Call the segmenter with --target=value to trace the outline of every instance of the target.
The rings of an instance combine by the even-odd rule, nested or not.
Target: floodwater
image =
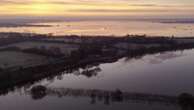
[[[31,85],[16,89],[16,90],[8,93],[8,94],[0,96],[0,109],[3,110],[65,110],[63,109],[72,110],[130,110],[128,109],[137,110],[181,110],[179,106],[165,103],[155,102],[148,102],[144,100],[133,100],[117,101],[100,98],[94,99],[94,97],[86,95],[88,93],[92,90],[97,90],[101,92],[106,91],[111,91],[120,90],[126,92],[135,93],[159,94],[172,96],[176,96],[184,92],[190,93],[194,93],[193,79],[194,75],[194,67],[193,69],[194,61],[194,50],[186,50],[182,51],[175,51],[142,56],[143,57],[129,58],[122,58],[115,62],[111,63],[107,63],[96,66],[91,66],[87,68],[83,69],[81,68],[72,72],[61,75],[54,78],[47,78],[37,82],[32,86],[38,85],[42,85],[56,92],[47,93],[44,97],[35,98],[30,94],[28,90],[31,86]]]
[[[110,35],[121,36],[129,34],[135,34],[142,35],[144,34],[152,36],[170,36],[185,37],[189,37],[194,36],[194,31],[193,33],[194,28],[194,24],[192,23],[166,23],[147,21],[136,21],[132,20],[114,21],[106,21],[101,20],[103,21],[74,21],[58,22],[38,23],[30,24],[30,26],[7,27],[0,27],[0,32],[13,32],[38,33],[45,34],[62,35]],[[38,25],[40,26],[35,26]]]

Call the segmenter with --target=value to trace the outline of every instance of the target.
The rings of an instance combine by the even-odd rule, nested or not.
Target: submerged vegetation
[[[30,91],[26,91],[27,94],[31,95],[32,99],[37,100],[39,100],[43,98],[48,95],[60,97],[72,96],[75,97],[90,97],[91,101],[89,102],[92,104],[94,104],[101,101],[106,105],[110,105],[111,103],[118,102],[123,102],[138,101],[152,103],[157,103],[170,104],[179,105],[180,106],[182,110],[193,110],[194,106],[194,96],[190,94],[186,93],[183,93],[178,96],[174,96],[160,95],[155,94],[137,93],[131,93],[122,91],[118,89],[114,90],[116,91],[111,91],[94,89],[88,90],[90,89],[81,89],[63,88],[48,88],[44,86],[40,85],[38,85],[33,87],[32,87]]]

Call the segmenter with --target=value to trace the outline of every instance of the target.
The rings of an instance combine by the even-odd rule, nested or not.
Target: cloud
[[[184,13],[192,15],[192,11],[194,11],[194,3],[190,2],[186,3],[183,4],[180,0],[171,0],[164,2],[164,0],[151,0],[147,1],[143,0],[1,0],[0,3],[1,6],[0,9],[1,12],[0,15],[6,14],[4,15],[15,14],[28,14],[26,15],[33,14],[37,14],[42,15],[40,14],[51,15],[68,15],[66,14],[73,15],[79,15],[79,14],[83,15],[92,14],[92,15],[99,14],[99,15],[104,14],[102,15],[109,14],[124,14],[126,15],[143,13],[148,14],[157,14],[157,15],[165,13],[174,14],[180,14]],[[185,1],[189,1],[191,0],[187,0]]]
[[[89,4],[128,4],[130,6],[135,6],[152,7],[175,7],[179,6],[179,7],[183,6],[187,6],[192,7],[194,6],[194,2],[188,2],[193,0],[185,0],[185,2],[183,3],[179,1],[181,0],[170,0],[167,2],[160,2],[163,0],[151,0],[147,1],[143,0],[21,0],[23,1],[19,0],[1,0],[0,3],[1,4],[29,4],[40,3],[38,4],[44,3],[42,4],[46,3],[55,4],[66,5],[70,4],[71,5],[76,5],[80,4],[78,5]]]

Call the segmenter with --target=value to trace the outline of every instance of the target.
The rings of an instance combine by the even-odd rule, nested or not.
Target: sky
[[[0,0],[0,16],[165,16],[194,17],[194,0]]]

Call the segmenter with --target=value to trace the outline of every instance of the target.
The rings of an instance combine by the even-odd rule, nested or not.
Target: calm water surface
[[[194,50],[184,50],[186,51],[181,51],[161,53],[134,58],[123,58],[113,63],[100,64],[99,66],[90,67],[86,70],[80,69],[71,73],[58,76],[53,79],[45,79],[36,83],[35,85],[43,85],[51,89],[58,89],[58,91],[77,90],[81,90],[86,91],[90,89],[94,89],[114,91],[114,90],[119,89],[126,92],[133,92],[153,94],[159,94],[170,95],[174,96],[179,94],[183,92],[194,93],[194,85],[193,87],[194,79],[194,67],[193,69],[194,61]],[[92,101],[91,97],[85,96],[86,95],[80,96],[72,95],[60,96],[60,94],[49,94],[41,99],[37,100],[33,99],[28,92],[24,91],[24,89],[17,89],[17,90],[6,95],[0,97],[0,104],[1,110],[55,110],[62,110],[66,109],[71,110],[101,110],[130,110],[128,109],[137,110],[181,110],[178,106],[156,103],[151,103],[144,101],[140,102],[136,101],[116,102],[107,102],[102,100]],[[84,71],[89,71],[94,70],[90,76],[79,74]]]
[[[24,27],[26,26],[20,27],[11,27],[7,28],[3,27],[0,28],[0,32],[25,32],[30,33],[28,32],[46,34],[51,33],[55,35],[105,35],[118,35],[120,36],[128,34],[144,34],[154,36],[172,36],[172,35],[180,37],[185,37],[194,36],[194,31],[193,33],[194,28],[194,24],[184,23],[165,23],[146,21],[133,21],[128,20],[130,21],[77,21],[71,22],[73,21],[66,22],[62,22],[42,23],[37,23],[33,25],[51,25],[47,27],[43,26],[44,27],[36,27],[30,26]]]

